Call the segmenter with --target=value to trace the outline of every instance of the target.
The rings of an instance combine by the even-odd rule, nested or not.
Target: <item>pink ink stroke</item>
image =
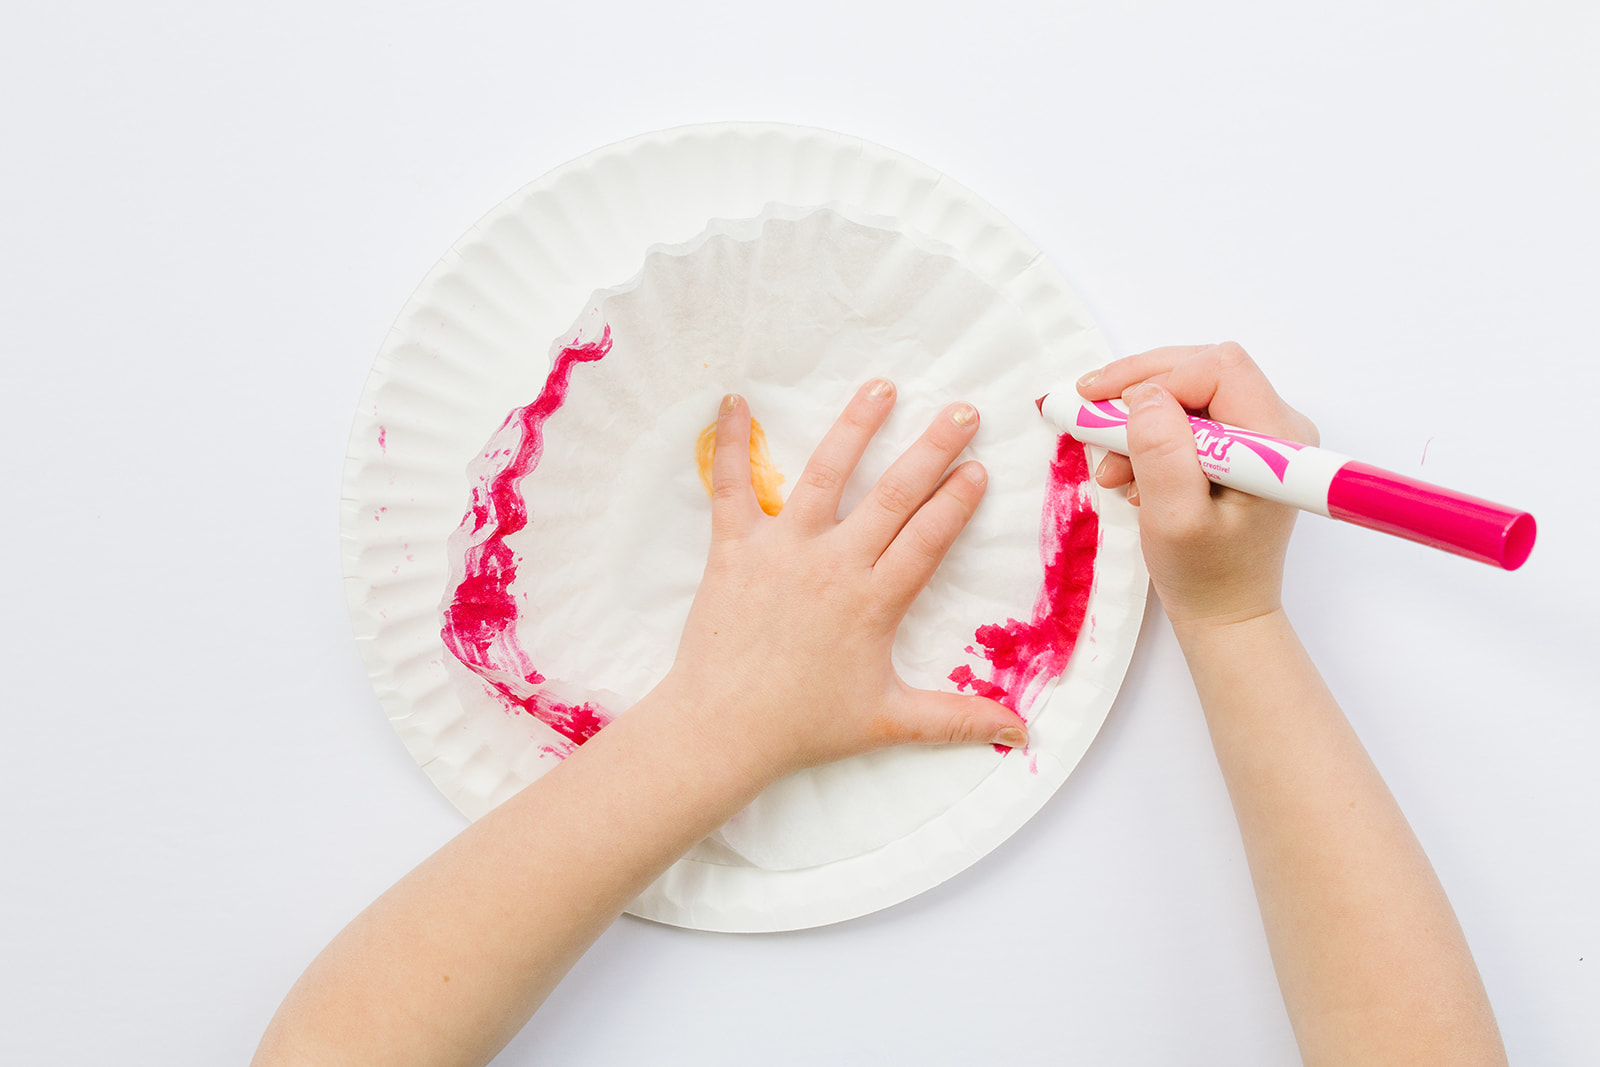
[[[472,502],[455,536],[468,538],[461,577],[445,607],[441,636],[449,651],[487,684],[509,709],[527,711],[576,746],[585,743],[613,718],[595,703],[561,703],[536,687],[545,682],[516,639],[518,607],[510,588],[516,578],[518,560],[506,540],[528,526],[530,515],[520,482],[537,467],[544,451],[544,422],[564,404],[576,364],[601,360],[613,347],[609,326],[597,342],[567,346],[558,355],[538,397],[532,403],[511,411],[479,461],[488,464],[473,489]]]
[[[990,665],[989,678],[980,678],[969,664],[956,667],[948,677],[959,689],[996,700],[1025,718],[1046,682],[1065,671],[1084,623],[1093,582],[1099,537],[1099,520],[1087,488],[1089,474],[1085,446],[1062,434],[1049,470],[1040,527],[1040,549],[1045,575],[1029,621],[1008,619],[1006,623],[979,626],[974,635],[978,648],[969,646],[967,652],[982,656]]]

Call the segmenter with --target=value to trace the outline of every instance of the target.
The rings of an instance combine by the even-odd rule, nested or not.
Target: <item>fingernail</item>
[[[1139,494],[1135,483],[1129,483],[1127,493],[1127,499],[1130,504],[1137,507],[1139,503]]]
[[[961,467],[959,471],[973,485],[981,487],[987,483],[987,471],[980,462],[968,462]]]
[[[1131,386],[1122,394],[1122,398],[1131,411],[1141,410],[1159,404],[1162,398],[1162,391],[1161,387],[1152,383],[1146,382]]]
[[[1079,389],[1086,388],[1099,378],[1103,372],[1103,367],[1088,372],[1078,379],[1076,384]]]
[[[868,394],[873,397],[879,398],[888,397],[894,393],[894,384],[885,378],[876,378],[869,383]]]
[[[958,403],[953,408],[950,414],[950,418],[956,425],[965,427],[975,422],[979,416],[976,409],[967,403]]]
[[[1023,747],[1027,742],[1027,733],[1022,729],[1011,725],[999,731],[993,739],[993,743],[1015,749]]]
[[[1094,477],[1097,482],[1105,473],[1109,460],[1109,454],[1103,458],[1097,466]]]
[[[728,415],[733,413],[737,409],[739,398],[738,394],[731,393],[725,395],[721,403],[720,410],[720,415]]]

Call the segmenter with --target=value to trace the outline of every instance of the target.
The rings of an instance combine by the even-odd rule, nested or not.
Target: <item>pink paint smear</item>
[[[509,589],[516,578],[518,559],[505,541],[528,526],[530,515],[519,484],[536,468],[544,452],[544,422],[564,404],[576,364],[598,361],[612,349],[609,326],[598,341],[588,344],[575,343],[559,353],[539,395],[532,403],[510,412],[482,459],[489,465],[473,490],[472,502],[456,535],[471,538],[464,555],[464,573],[445,608],[441,636],[451,653],[485,682],[510,710],[527,711],[575,746],[583,744],[613,718],[595,703],[567,704],[535,688],[547,680],[534,666],[516,639],[517,603]]]
[[[1085,446],[1062,434],[1049,471],[1041,520],[1040,547],[1045,577],[1028,622],[1008,618],[1007,623],[980,626],[975,633],[977,648],[969,646],[967,652],[984,657],[990,665],[989,678],[980,678],[968,664],[955,668],[948,677],[959,689],[994,699],[1025,718],[1046,682],[1065,671],[1084,622],[1093,581],[1099,534],[1098,516],[1085,489],[1089,476]]]

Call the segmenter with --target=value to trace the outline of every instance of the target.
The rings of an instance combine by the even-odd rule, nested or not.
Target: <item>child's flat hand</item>
[[[713,471],[713,535],[707,567],[684,630],[675,664],[662,685],[710,742],[766,777],[899,743],[992,742],[1014,746],[1025,743],[1025,724],[1014,713],[990,699],[914,689],[898,678],[889,657],[899,623],[973,513],[985,490],[986,474],[977,462],[964,463],[945,479],[945,471],[978,430],[977,412],[965,403],[947,407],[844,520],[837,518],[843,487],[894,404],[893,385],[879,380],[864,384],[817,448],[779,516],[765,516],[752,489],[749,460],[750,412],[741,397],[727,396],[718,415]]]
[[[1212,484],[1201,472],[1185,411],[1312,446],[1319,440],[1315,426],[1278,396],[1260,369],[1236,343],[1218,345],[1167,347],[1121,359],[1079,380],[1078,392],[1090,401],[1120,397],[1129,405],[1128,440],[1132,458],[1109,454],[1095,475],[1103,487],[1129,486],[1129,500],[1138,505],[1143,550],[1155,589],[1174,624],[1239,621],[1278,609],[1283,563],[1297,510]]]

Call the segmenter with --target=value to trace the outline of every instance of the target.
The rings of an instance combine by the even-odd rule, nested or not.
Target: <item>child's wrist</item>
[[[751,736],[736,695],[711,693],[671,674],[635,706],[628,714],[642,713],[659,723],[659,728],[684,752],[689,764],[716,775],[732,789],[747,792],[751,799],[775,781],[799,767],[786,759],[782,748],[769,739]]]
[[[1187,651],[1192,646],[1236,642],[1254,634],[1267,632],[1288,625],[1288,620],[1280,603],[1265,603],[1218,612],[1168,615],[1180,645]]]

